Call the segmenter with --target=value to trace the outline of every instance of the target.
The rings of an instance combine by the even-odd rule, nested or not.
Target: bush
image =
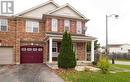
[[[97,65],[97,61],[93,61],[92,63],[93,65]]]
[[[97,67],[101,69],[102,73],[106,74],[107,72],[108,74],[110,65],[108,59],[109,58],[105,55],[100,55],[99,62],[98,60]]]
[[[63,38],[61,44],[60,54],[58,56],[58,67],[61,68],[67,69],[70,68],[75,68],[76,64],[75,52],[73,50],[73,46],[72,42],[71,35],[66,32],[63,34]]]

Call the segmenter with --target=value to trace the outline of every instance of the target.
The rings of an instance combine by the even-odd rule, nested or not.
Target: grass
[[[115,61],[121,61],[130,62],[130,59],[118,59]]]
[[[59,74],[62,78],[66,80],[66,82],[130,82],[130,72],[120,72],[112,74],[112,73],[107,74],[103,74],[99,72],[94,73],[96,72],[87,72],[83,71],[85,72],[70,71],[65,71],[67,72],[63,72]],[[112,65],[111,67],[111,71],[112,69],[115,70],[119,70],[117,69],[113,69],[113,68],[117,67],[115,68],[128,69],[130,70],[130,66],[124,65]]]

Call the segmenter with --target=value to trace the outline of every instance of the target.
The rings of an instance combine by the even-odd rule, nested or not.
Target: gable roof
[[[54,4],[58,9],[59,5],[52,0],[50,0],[46,2],[39,5],[26,10],[20,13],[16,14],[16,16],[20,16],[27,13],[37,9],[46,5],[50,3]]]
[[[51,14],[57,11],[66,7],[68,7],[76,13],[81,17],[85,19],[87,19],[85,16],[78,11],[68,3],[67,4],[60,6],[60,7],[53,10],[47,13],[47,14]]]

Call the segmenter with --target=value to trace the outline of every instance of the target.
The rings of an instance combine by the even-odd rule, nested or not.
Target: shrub
[[[97,61],[93,61],[92,63],[93,65],[97,65]]]
[[[72,42],[71,35],[66,32],[63,34],[63,38],[61,44],[60,54],[58,56],[58,67],[61,68],[67,69],[70,68],[75,68],[76,64],[75,52],[73,50],[73,46]]]
[[[106,74],[107,72],[108,74],[110,65],[108,59],[109,58],[105,55],[100,55],[99,62],[98,60],[97,67],[101,69],[102,73]]]

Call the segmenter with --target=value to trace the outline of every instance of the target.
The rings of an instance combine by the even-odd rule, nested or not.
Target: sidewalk
[[[130,65],[130,62],[124,61],[115,61],[115,64],[127,65]],[[109,62],[112,63],[111,59]]]

